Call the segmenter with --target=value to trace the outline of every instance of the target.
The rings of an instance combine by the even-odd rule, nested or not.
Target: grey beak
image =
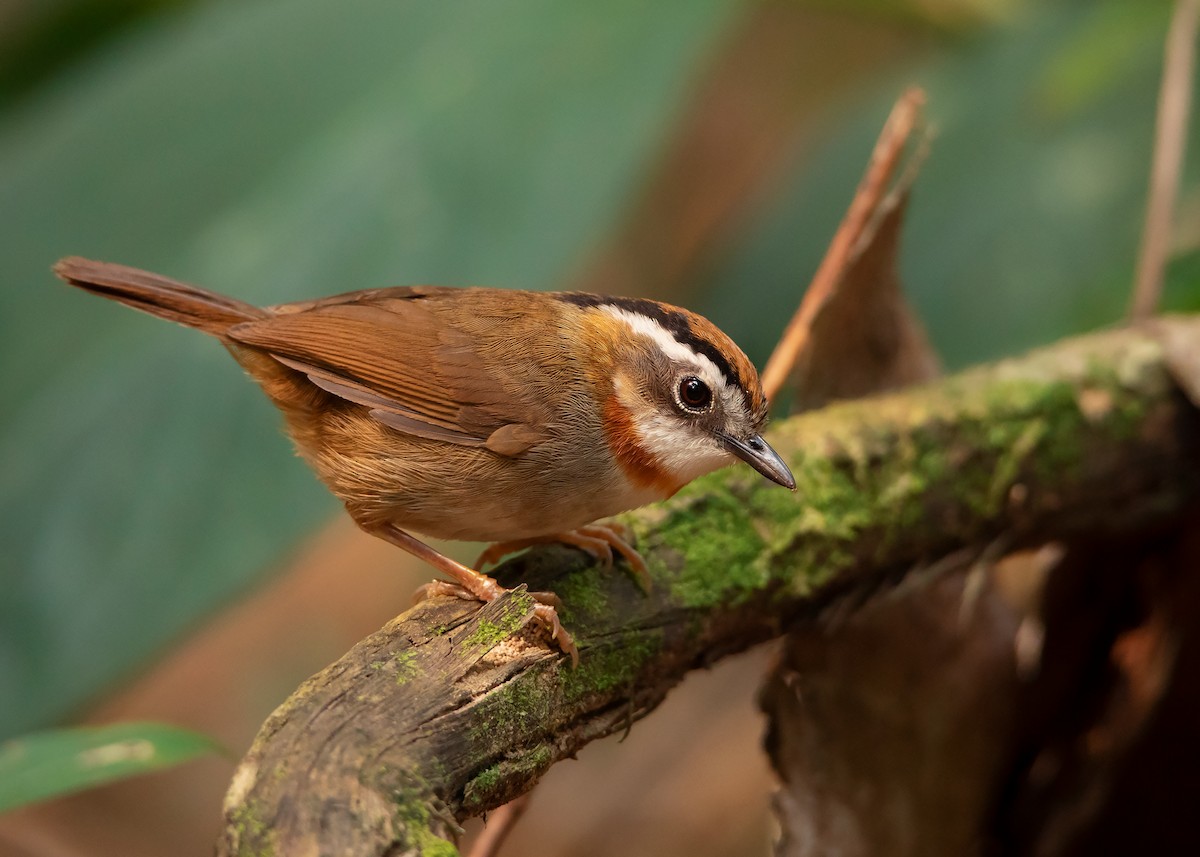
[[[797,488],[793,475],[784,461],[759,434],[753,435],[745,440],[722,434],[721,438],[729,451],[767,478],[793,491]]]

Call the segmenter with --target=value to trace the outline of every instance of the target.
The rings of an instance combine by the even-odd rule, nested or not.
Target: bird
[[[474,287],[416,286],[365,289],[312,300],[260,307],[137,268],[68,256],[52,268],[65,283],[216,337],[281,412],[294,446],[361,529],[409,552],[450,578],[423,586],[418,597],[449,595],[487,603],[507,590],[478,569],[510,552],[540,542],[565,541],[611,563],[615,550],[648,587],[647,567],[621,526],[597,521],[671,496],[690,481],[740,460],[777,484],[796,490],[790,468],[761,435],[769,410],[757,372],[742,350],[714,324],[694,312],[650,299]],[[578,664],[578,648],[557,617],[561,603],[553,593],[534,593],[534,615],[558,647]],[[492,543],[474,568],[456,562],[411,533],[427,537]]]

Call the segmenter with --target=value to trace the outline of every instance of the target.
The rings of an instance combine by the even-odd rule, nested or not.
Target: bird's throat
[[[628,481],[638,488],[653,491],[665,498],[674,495],[685,483],[665,468],[654,454],[645,447],[637,430],[633,414],[620,399],[618,392],[612,392],[604,404],[604,422],[606,438],[612,455]]]

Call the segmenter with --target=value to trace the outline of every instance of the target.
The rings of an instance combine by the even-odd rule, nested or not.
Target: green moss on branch
[[[977,369],[918,390],[831,407],[774,425],[770,440],[793,468],[799,489],[792,495],[742,467],[699,480],[670,502],[626,516],[649,563],[654,589],[646,596],[626,573],[593,568],[582,552],[557,546],[533,550],[499,569],[505,581],[558,592],[567,602],[562,614],[580,649],[581,666],[573,671],[529,621],[534,603],[520,590],[480,608],[452,599],[426,602],[391,623],[306,684],[267,721],[236,775],[227,804],[220,854],[316,853],[405,854],[453,853],[448,841],[459,818],[484,811],[527,790],[549,765],[650,711],[689,669],[778,634],[789,623],[814,614],[853,585],[1004,535],[1014,542],[1071,536],[1094,528],[1134,530],[1159,524],[1195,499],[1200,481],[1200,420],[1173,380],[1157,336],[1129,329],[1070,341],[1026,357]],[[1200,341],[1200,324],[1190,319],[1165,323],[1175,342]]]

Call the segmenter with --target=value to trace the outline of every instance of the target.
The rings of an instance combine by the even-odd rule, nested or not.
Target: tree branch
[[[580,646],[581,665],[575,669],[529,625],[532,600],[520,590],[482,608],[448,599],[426,602],[400,616],[300,687],[266,722],[235,774],[226,802],[219,854],[452,854],[457,821],[503,804],[528,790],[552,763],[647,714],[688,671],[779,634],[786,627],[956,550],[979,548],[1002,534],[1015,545],[1090,531],[1150,528],[1176,516],[1200,488],[1200,416],[1173,381],[1159,333],[1130,329],[1071,340],[1023,358],[977,369],[915,391],[839,405],[778,423],[770,439],[796,473],[799,493],[791,495],[741,467],[697,481],[671,501],[627,516],[650,567],[655,589],[645,596],[625,573],[593,569],[578,551],[554,546],[532,551],[505,565],[506,580],[557,592],[566,604],[561,614]],[[1172,342],[1200,342],[1200,320],[1161,322]]]

